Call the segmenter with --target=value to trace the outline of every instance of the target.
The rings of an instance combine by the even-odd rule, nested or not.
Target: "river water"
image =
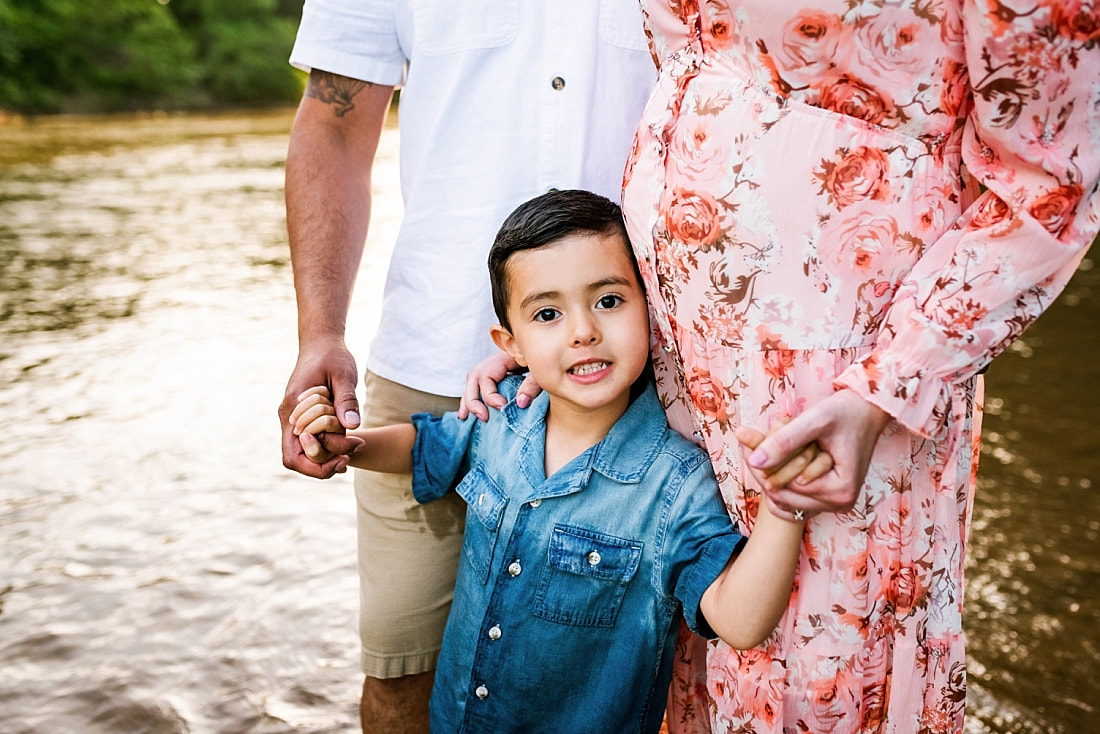
[[[0,120],[0,413],[5,436],[0,441],[0,732],[11,734],[230,732],[355,732],[358,691],[354,503],[348,477],[318,483],[282,469],[275,409],[295,355],[294,302],[283,220],[282,175],[291,111],[224,115]],[[969,733],[1089,733],[1100,719],[1100,531],[1100,434],[1095,427],[1100,387],[1100,271],[1089,258],[1057,304],[989,372],[985,444],[971,541],[966,616],[970,655]],[[353,309],[351,347],[363,356],[377,315],[381,279],[401,209],[396,180],[396,130],[384,130],[375,180],[375,216]]]

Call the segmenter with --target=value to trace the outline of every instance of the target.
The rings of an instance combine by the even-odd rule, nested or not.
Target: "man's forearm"
[[[373,160],[392,89],[358,82],[362,86],[342,95],[324,95],[325,80],[353,81],[316,71],[311,74],[310,88],[301,104],[291,134],[286,167],[286,197],[287,225],[298,306],[300,343],[315,339],[342,338],[354,283],[360,264],[370,216],[370,185]],[[349,96],[359,95],[358,104],[350,105]]]

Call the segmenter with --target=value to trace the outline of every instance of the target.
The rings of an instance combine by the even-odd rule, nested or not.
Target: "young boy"
[[[731,524],[706,453],[669,429],[647,370],[649,330],[645,298],[617,204],[583,191],[552,191],[518,207],[503,224],[489,256],[494,306],[500,323],[490,331],[494,342],[528,370],[544,390],[525,411],[511,402],[485,422],[419,414],[410,423],[351,432],[364,442],[350,457],[351,465],[377,471],[412,473],[415,498],[425,503],[455,489],[468,504],[464,549],[431,699],[432,732],[657,732],[661,726],[680,612],[695,632],[743,649],[756,645],[772,631],[786,605],[791,590],[803,527],[771,515],[763,502],[751,539],[744,539]],[[340,429],[326,387],[307,390],[292,416],[307,456],[322,453],[316,434]],[[822,473],[830,463],[807,452],[786,466],[783,477]],[[501,393],[514,398],[518,377],[502,382]]]

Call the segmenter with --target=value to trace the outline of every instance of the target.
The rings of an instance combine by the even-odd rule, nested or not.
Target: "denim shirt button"
[[[541,505],[542,501],[541,499],[535,499],[529,503],[532,508],[537,508]]]
[[[507,569],[509,574],[514,577],[520,575],[522,568],[520,563],[517,559],[509,565]]]
[[[480,699],[485,699],[489,694],[487,687],[483,685],[479,685],[475,690],[475,695]]]
[[[596,551],[592,551],[588,553],[587,558],[589,565],[594,566],[598,565],[602,559],[600,554]]]
[[[501,630],[499,625],[495,625],[489,629],[488,634],[489,638],[495,641],[500,639],[502,634]]]

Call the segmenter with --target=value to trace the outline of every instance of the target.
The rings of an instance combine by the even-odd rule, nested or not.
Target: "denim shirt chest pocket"
[[[619,538],[576,527],[556,525],[551,536],[547,562],[540,577],[533,610],[535,615],[554,622],[576,626],[613,627],[629,584],[636,572],[641,559],[643,544],[637,541]]]
[[[482,584],[486,583],[492,565],[492,561],[507,500],[506,496],[481,465],[477,465],[466,475],[455,489],[467,504],[468,508],[463,547],[464,553]]]

